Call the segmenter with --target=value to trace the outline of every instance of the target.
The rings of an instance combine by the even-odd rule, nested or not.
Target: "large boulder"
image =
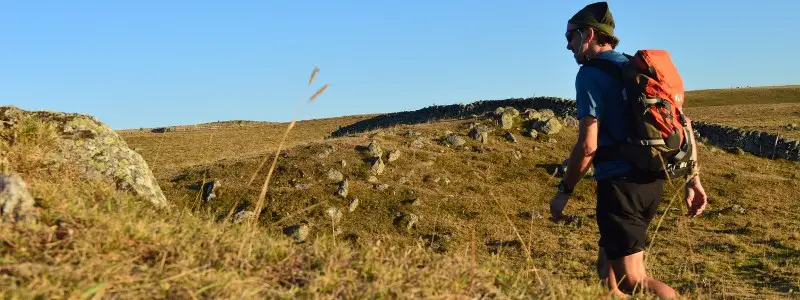
[[[119,189],[129,191],[146,199],[157,207],[167,207],[168,203],[152,172],[141,155],[129,148],[127,144],[117,133],[93,116],[69,113],[38,111],[34,112],[22,110],[12,106],[1,106],[0,111],[0,123],[5,124],[3,131],[16,126],[25,118],[35,118],[54,127],[59,137],[57,141],[57,151],[50,156],[53,164],[73,166],[82,173],[85,180],[103,180],[113,184]]]

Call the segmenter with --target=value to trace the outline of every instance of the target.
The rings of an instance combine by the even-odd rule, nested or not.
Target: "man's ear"
[[[590,44],[589,45],[591,46],[591,43],[594,38],[595,32],[594,33],[594,28],[590,27],[587,27],[586,34],[585,42]]]

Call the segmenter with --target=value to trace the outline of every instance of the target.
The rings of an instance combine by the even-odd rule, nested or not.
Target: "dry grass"
[[[482,145],[466,137],[468,145],[455,149],[438,142],[447,130],[466,135],[468,120],[398,127],[351,137],[323,140],[326,134],[363,116],[298,122],[276,166],[258,226],[251,229],[227,221],[230,211],[254,208],[261,188],[246,184],[263,159],[271,158],[287,124],[218,127],[209,145],[209,131],[180,131],[163,134],[129,133],[123,137],[146,157],[168,198],[180,208],[172,212],[158,212],[147,207],[142,200],[117,192],[104,184],[73,181],[68,170],[44,170],[26,153],[47,153],[48,128],[33,125],[22,148],[4,148],[15,170],[22,172],[44,213],[41,224],[30,226],[0,224],[0,292],[3,296],[62,298],[103,295],[108,298],[449,298],[493,296],[500,298],[597,298],[604,294],[593,271],[597,248],[597,227],[594,220],[593,181],[583,180],[565,211],[573,216],[571,223],[554,223],[547,219],[548,202],[555,189],[549,174],[566,156],[576,136],[574,127],[552,136],[557,142],[524,138],[514,129],[520,143],[512,144],[502,140],[503,131],[493,132],[491,144]],[[798,163],[725,153],[703,145],[700,155],[704,184],[712,199],[703,217],[688,219],[681,204],[659,212],[658,218],[665,214],[655,247],[648,252],[650,272],[691,298],[795,298],[800,285],[800,215],[795,209],[800,176]],[[358,149],[376,139],[385,150],[401,149],[401,159],[390,163],[377,180],[390,186],[383,191],[367,181],[369,169]],[[195,202],[197,191],[188,188],[206,178],[223,182],[217,198],[205,204]],[[281,233],[285,226],[307,221],[312,230],[307,242],[296,244]],[[339,169],[350,181],[350,200],[333,196],[337,184],[325,176],[329,169]],[[415,228],[406,230],[393,225],[396,212],[412,212],[422,217]],[[337,207],[344,213],[332,236],[328,207]],[[408,129],[417,130],[428,143],[422,150],[409,144],[418,137],[405,135]],[[243,236],[256,237],[240,255]],[[346,208],[352,198],[361,200],[352,214]],[[330,146],[336,149],[324,157],[316,156]],[[261,172],[255,180],[262,183],[267,175]],[[513,151],[520,151],[522,159],[513,159]],[[297,189],[296,184],[308,184],[309,189]]]
[[[685,96],[687,107],[713,106],[728,105],[753,104],[800,103],[800,85],[789,85],[787,86],[773,86],[744,88],[726,89],[714,89],[687,91]]]
[[[691,107],[686,109],[686,113],[694,120],[727,125],[749,130],[755,130],[776,133],[782,136],[796,139],[800,139],[800,128],[793,130],[787,130],[786,125],[793,124],[800,126],[800,101],[796,103],[762,104],[743,104],[737,105],[715,106]]]

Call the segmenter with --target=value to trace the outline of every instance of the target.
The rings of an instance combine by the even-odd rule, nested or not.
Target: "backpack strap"
[[[603,71],[621,83],[623,82],[622,68],[613,62],[605,59],[591,59],[583,63],[583,66],[587,66],[596,67]]]

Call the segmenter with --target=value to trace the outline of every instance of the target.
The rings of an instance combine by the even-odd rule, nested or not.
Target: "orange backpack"
[[[609,74],[623,84],[623,98],[629,109],[628,138],[613,145],[615,152],[620,153],[635,167],[645,171],[654,172],[669,178],[688,175],[693,165],[690,159],[694,150],[691,143],[691,133],[688,127],[689,120],[681,110],[685,101],[683,82],[667,51],[661,50],[639,50],[633,56],[624,54],[629,60],[620,67],[610,61],[602,59],[595,59],[585,62],[583,66],[595,66]],[[598,149],[598,154],[607,149]]]

